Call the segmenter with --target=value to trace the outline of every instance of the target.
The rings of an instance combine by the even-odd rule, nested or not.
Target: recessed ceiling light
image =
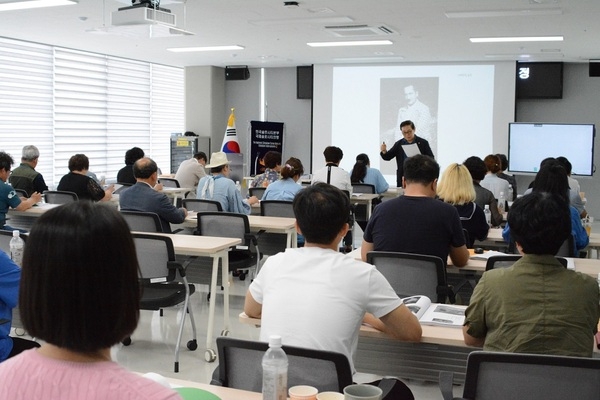
[[[355,41],[333,42],[311,42],[307,43],[308,46],[313,47],[334,47],[355,46],[365,46],[386,45],[390,45],[394,43],[389,40],[371,40],[369,41]]]
[[[4,2],[0,4],[0,11],[7,11],[27,9],[49,7],[57,6],[74,5],[78,3],[78,0],[16,0],[14,1]]]
[[[565,37],[561,36],[541,36],[537,37],[492,37],[470,38],[471,43],[488,43],[511,42],[535,42],[558,41],[563,41]]]
[[[193,47],[167,48],[168,51],[175,52],[194,52],[213,51],[217,51],[240,50],[244,50],[245,47],[237,45],[228,45],[226,46],[215,46]]]

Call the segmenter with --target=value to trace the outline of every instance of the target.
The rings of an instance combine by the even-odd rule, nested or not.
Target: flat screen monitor
[[[563,62],[517,62],[516,81],[516,99],[561,99],[563,92]]]
[[[593,154],[594,150],[595,124],[566,124],[544,123],[509,123],[509,146],[508,155],[510,172],[519,173],[537,173],[541,161],[546,158],[564,156],[572,163],[572,175],[592,176],[594,171]]]

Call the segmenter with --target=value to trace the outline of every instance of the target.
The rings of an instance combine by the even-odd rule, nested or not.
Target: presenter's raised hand
[[[380,151],[385,154],[387,151],[387,147],[385,143],[386,142],[383,142],[380,147]]]

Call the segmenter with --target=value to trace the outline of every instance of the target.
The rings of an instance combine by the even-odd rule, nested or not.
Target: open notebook
[[[422,325],[432,325],[458,327],[462,327],[464,322],[466,306],[450,305],[446,304],[434,303],[426,296],[420,295],[403,298],[402,301],[417,317]]]

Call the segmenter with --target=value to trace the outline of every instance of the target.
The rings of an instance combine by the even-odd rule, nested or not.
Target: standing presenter
[[[397,165],[397,187],[402,187],[403,167],[404,161],[408,158],[416,154],[426,155],[434,158],[434,156],[428,141],[415,135],[416,128],[413,122],[409,120],[406,120],[400,123],[400,130],[403,136],[404,137],[396,142],[388,152],[385,142],[381,144],[380,154],[383,160],[389,161],[395,157]]]

